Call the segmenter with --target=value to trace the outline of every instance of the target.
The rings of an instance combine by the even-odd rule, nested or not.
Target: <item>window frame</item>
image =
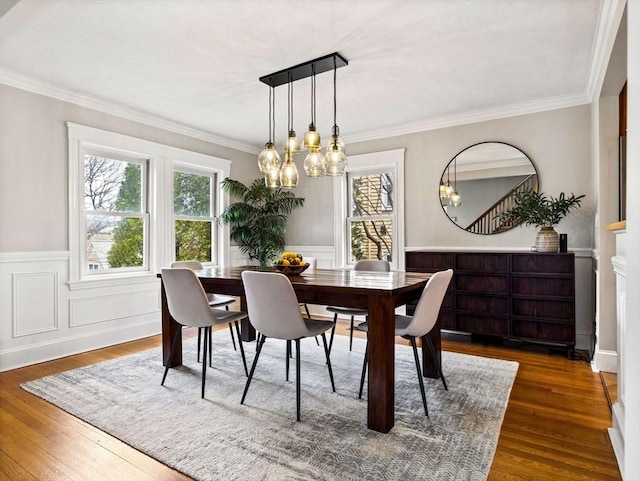
[[[147,272],[149,264],[149,227],[150,221],[149,210],[149,174],[149,159],[143,156],[135,156],[130,153],[124,153],[110,149],[102,148],[98,149],[89,145],[84,145],[80,154],[83,162],[82,188],[83,192],[83,199],[82,216],[83,232],[86,233],[87,225],[87,217],[91,215],[143,219],[143,262],[141,267],[128,267],[114,268],[107,271],[94,270],[89,267],[86,243],[80,251],[80,268],[82,277],[93,278],[97,276],[114,275],[124,273]],[[123,211],[90,210],[84,207],[84,163],[86,155],[135,164],[141,165],[141,206],[139,212]]]
[[[394,208],[393,214],[376,217],[390,217],[393,223],[392,242],[392,255],[391,270],[404,270],[405,265],[404,254],[404,157],[405,149],[395,149],[386,151],[349,156],[345,175],[334,179],[334,219],[336,227],[334,231],[335,258],[337,266],[350,268],[354,267],[350,260],[350,237],[349,222],[355,219],[350,212],[351,201],[350,197],[349,174],[362,175],[392,173],[394,180],[394,188],[391,195]]]
[[[214,192],[217,212],[211,213],[217,218],[229,202],[229,196],[221,191],[218,184],[230,174],[231,161],[208,155],[78,124],[66,121],[68,143],[69,191],[69,290],[85,289],[143,282],[157,281],[157,274],[161,267],[169,265],[174,256],[173,207],[173,165],[178,164],[215,174],[216,184],[211,186]],[[131,159],[148,159],[147,176],[148,249],[146,269],[113,273],[85,274],[83,263],[85,259],[84,249],[84,153],[86,149]],[[219,225],[215,239],[218,264],[229,265],[229,244],[228,227]]]
[[[171,191],[172,209],[171,207],[172,217],[171,228],[172,234],[171,241],[172,261],[175,261],[175,242],[176,238],[175,225],[177,220],[202,221],[210,221],[212,226],[211,238],[212,240],[211,261],[201,263],[205,266],[215,266],[219,265],[220,252],[218,247],[219,243],[219,231],[221,230],[218,224],[217,219],[222,211],[218,207],[221,199],[219,193],[221,189],[216,189],[220,182],[218,173],[213,169],[178,161],[174,161],[171,176],[172,187]],[[176,172],[209,177],[211,179],[210,186],[210,217],[177,215],[176,216],[173,203],[175,193],[173,189],[173,180]]]

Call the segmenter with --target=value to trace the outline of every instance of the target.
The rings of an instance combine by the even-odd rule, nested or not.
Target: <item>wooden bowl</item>
[[[291,265],[287,266],[283,265],[274,265],[273,267],[279,272],[286,275],[299,275],[308,268],[310,264],[306,263],[305,265]]]

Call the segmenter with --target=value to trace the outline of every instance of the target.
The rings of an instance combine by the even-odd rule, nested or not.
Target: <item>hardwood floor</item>
[[[564,355],[528,347],[509,348],[470,342],[457,336],[443,341],[443,349],[468,354],[518,361],[520,365],[504,420],[497,449],[488,480],[621,480],[607,432],[611,417],[603,387],[598,374],[584,361],[569,361]],[[160,336],[144,339],[6,372],[0,374],[0,480],[97,480],[130,481],[186,480],[190,479],[20,388],[21,383],[51,374],[159,346]],[[349,334],[344,325],[339,325],[339,334]],[[193,330],[187,330],[187,335],[193,335]]]

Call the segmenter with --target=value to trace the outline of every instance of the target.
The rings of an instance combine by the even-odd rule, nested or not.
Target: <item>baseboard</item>
[[[0,352],[0,372],[48,361],[80,353],[159,334],[161,326],[159,315],[155,314],[152,318],[133,324],[128,324],[117,329],[100,331],[82,335],[59,338],[4,350]]]
[[[617,352],[613,351],[601,350],[596,350],[596,354],[595,352],[592,363],[592,369],[597,372],[598,371],[602,371],[614,373],[617,373],[618,361]]]

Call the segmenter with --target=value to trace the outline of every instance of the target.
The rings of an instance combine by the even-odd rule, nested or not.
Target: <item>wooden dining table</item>
[[[394,390],[395,332],[395,309],[419,298],[430,276],[426,273],[402,272],[371,272],[346,269],[318,269],[289,277],[300,303],[327,305],[336,305],[353,308],[364,308],[368,310],[369,332],[368,407],[367,422],[368,428],[386,434],[394,425],[395,395]],[[243,266],[239,267],[217,267],[195,271],[206,292],[236,296],[240,298],[241,310],[247,311],[241,273],[245,270],[276,271],[271,267]],[[169,314],[164,287],[162,283],[162,330],[163,364],[166,365],[174,336],[182,328]],[[437,377],[437,372],[430,361],[431,357],[423,341],[423,364],[425,368],[425,376]],[[255,339],[255,332],[248,319],[242,325],[242,340],[250,341]],[[430,335],[440,357],[440,330],[437,325]],[[182,364],[182,345],[181,340],[172,360],[171,367]]]

